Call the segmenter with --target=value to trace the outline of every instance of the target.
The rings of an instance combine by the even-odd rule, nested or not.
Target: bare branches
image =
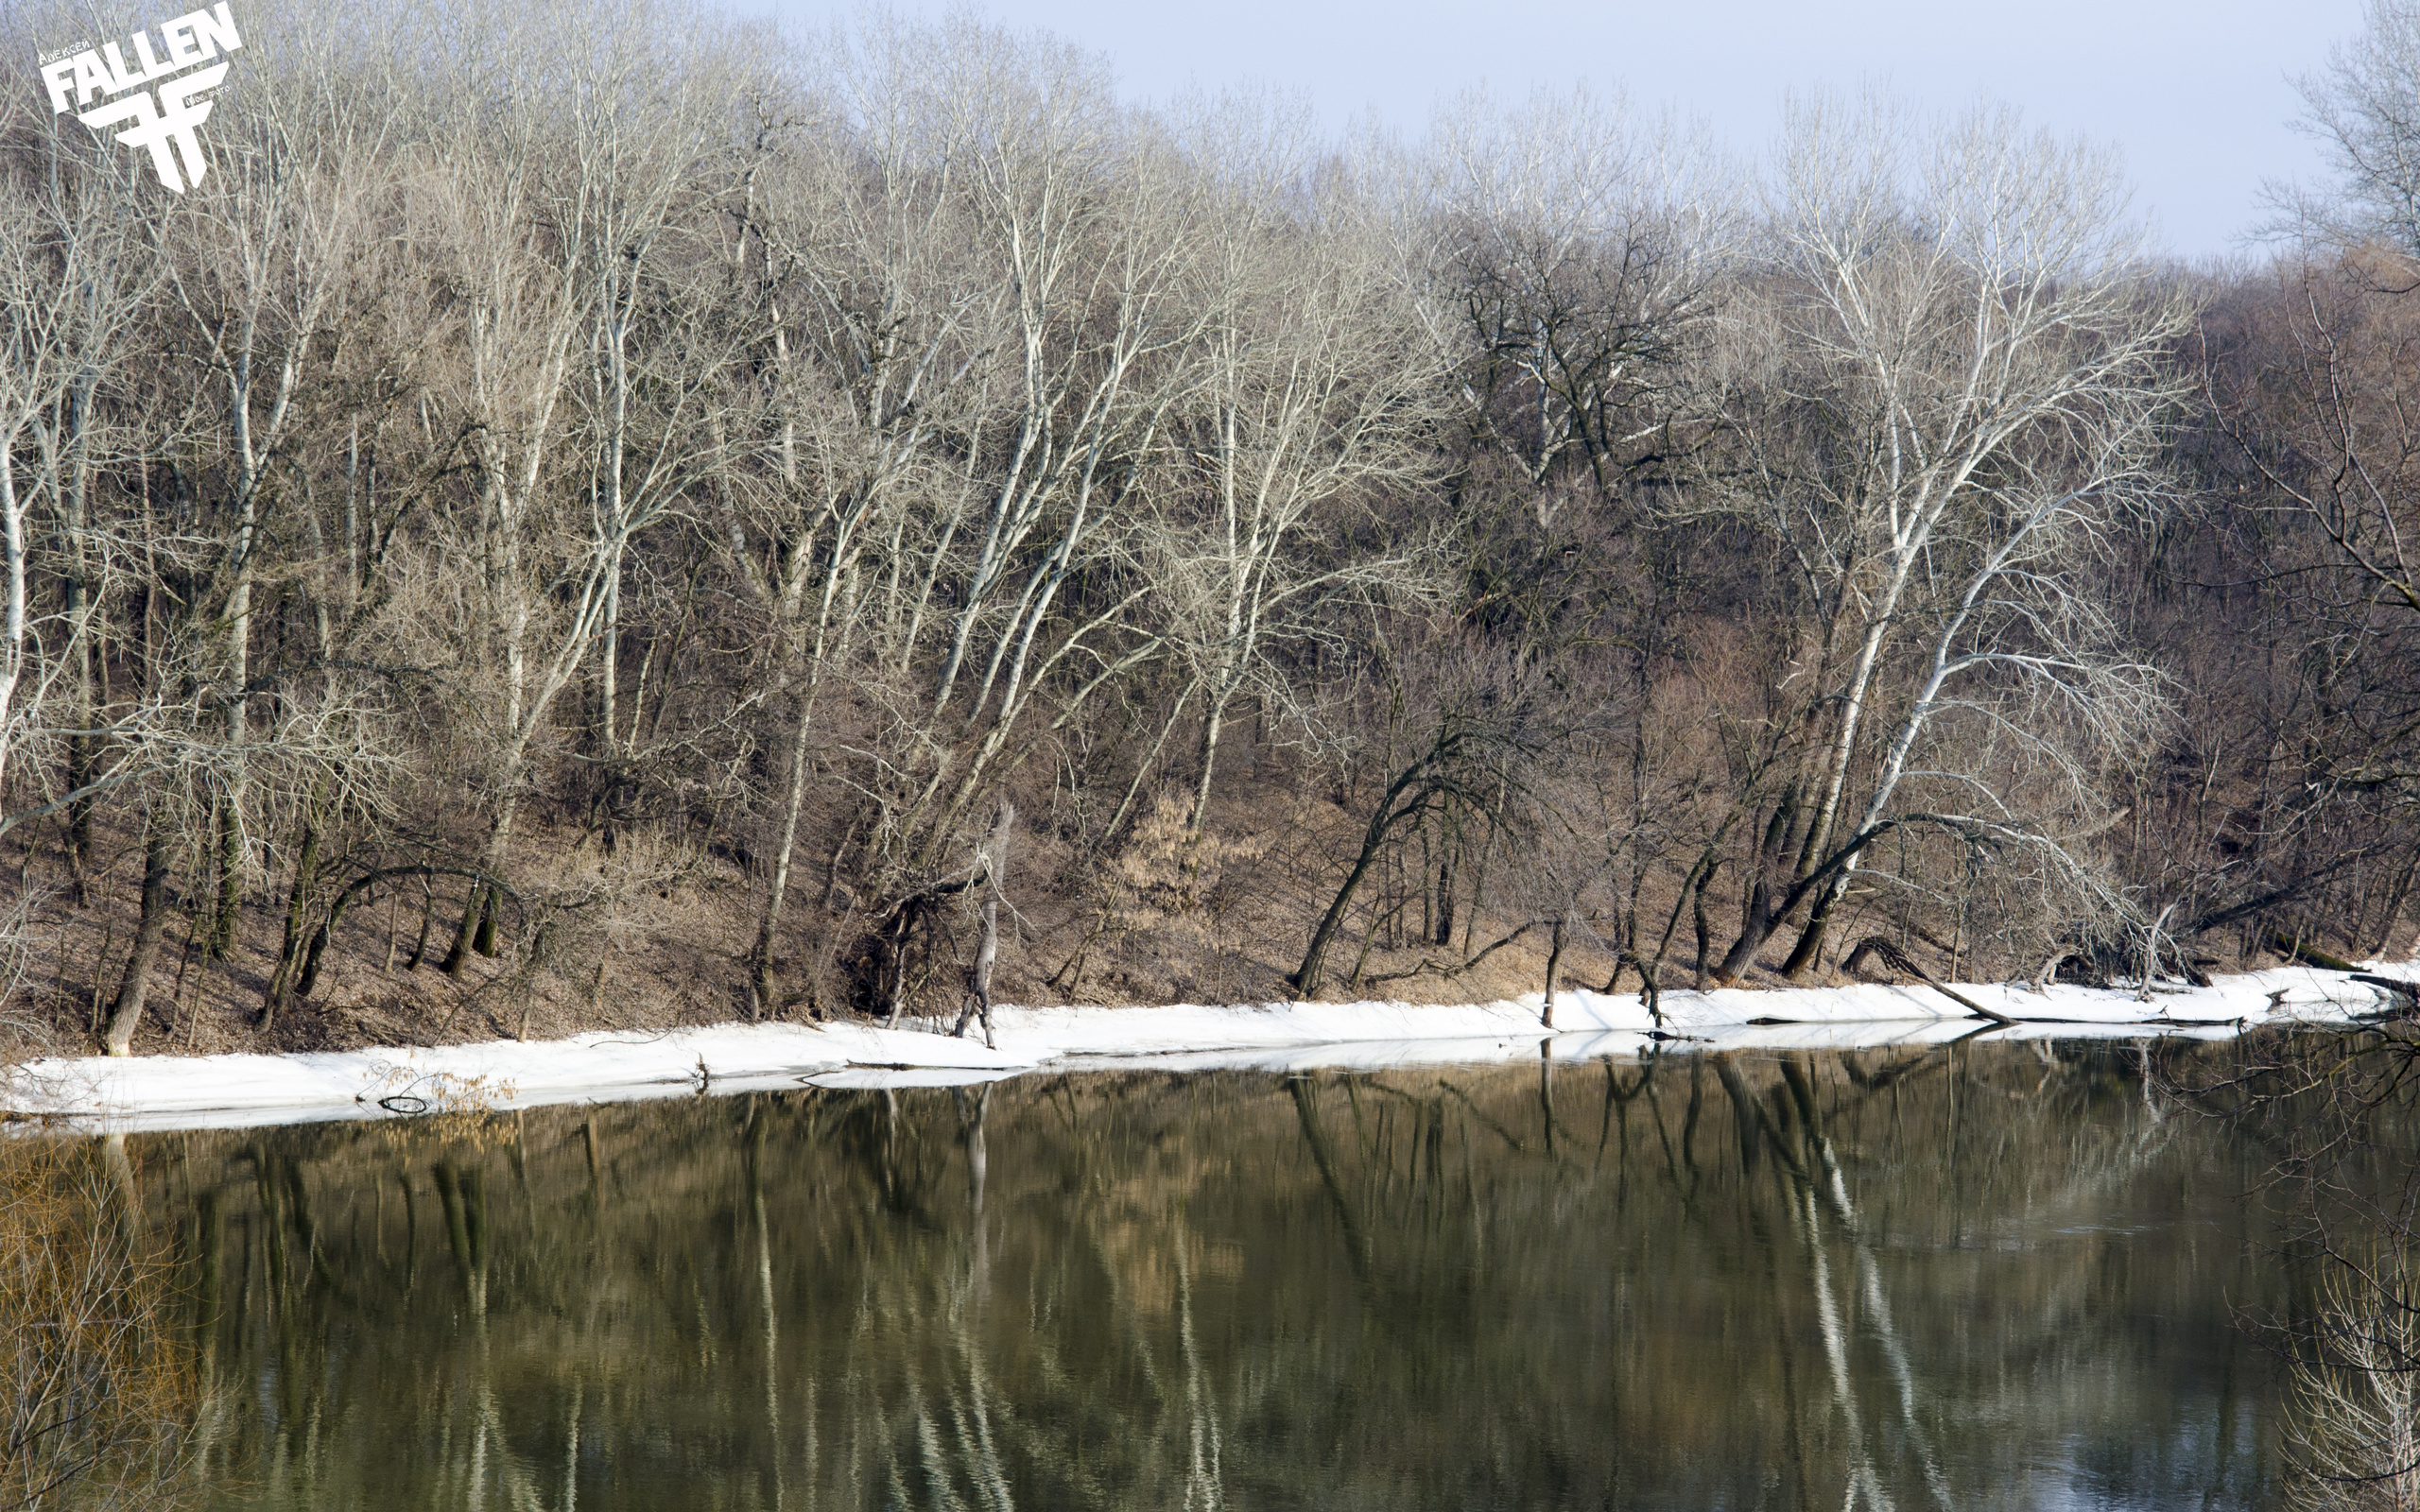
[[[790,45],[671,0],[613,14],[572,9],[401,14],[338,36],[265,10],[211,118],[212,172],[171,204],[74,129],[26,118],[8,149],[0,287],[0,824],[115,971],[130,932],[171,957],[182,916],[218,994],[275,938],[263,1005],[419,996],[369,938],[378,875],[419,885],[454,993],[560,991],[577,942],[595,1006],[623,905],[661,879],[703,996],[767,1016],[867,999],[856,947],[984,851],[985,816],[1013,802],[1039,850],[994,942],[1003,992],[1041,949],[1070,981],[1149,873],[1184,904],[1157,924],[1235,993],[1317,988],[1339,938],[1358,935],[1357,977],[1484,956],[1461,980],[1523,970],[1544,922],[1573,971],[1664,972],[1686,919],[1703,976],[1740,976],[1775,929],[1802,929],[1786,971],[1811,970],[1834,912],[2036,962],[2055,937],[2135,919],[2115,869],[2183,679],[2143,646],[2129,582],[2168,520],[2185,294],[2143,267],[2108,163],[1993,113],[1915,124],[1876,104],[1806,104],[1762,188],[1683,127],[1582,91],[1461,104],[1421,143],[1325,146],[1283,100],[1243,94],[1150,113],[1122,106],[1097,58],[972,20],[875,19]],[[2360,587],[2308,644],[2342,688],[2410,585],[2399,470],[2369,404],[2401,404],[2374,331],[2325,308],[2301,371],[2325,447],[2245,439],[2273,502],[2293,495]],[[2398,794],[2418,706],[2377,715],[2379,757],[2329,779],[2381,809]],[[2374,835],[2308,860],[2304,879],[2380,873]],[[2263,862],[2235,898],[2308,895]],[[2362,906],[2398,919],[2409,885]],[[2227,918],[2215,894],[2172,917]]]
[[[2077,577],[2124,519],[2162,499],[2161,419],[2180,392],[2164,358],[2184,329],[2185,307],[2146,283],[2112,173],[2093,156],[1985,113],[1911,133],[1884,103],[1817,100],[1800,108],[1776,174],[1771,269],[1737,315],[1725,385],[1734,442],[1707,495],[1761,518],[1787,546],[1803,584],[1802,658],[1816,670],[1802,705],[1813,740],[1805,818],[1794,821],[1795,871],[1802,879],[1845,853],[1835,828],[1872,832],[1919,772],[1949,774],[2008,736],[2054,812],[2084,813],[2101,800],[2103,771],[2141,748],[2168,713],[2161,674],[2120,650],[2121,638]],[[1806,971],[1855,862],[1817,899],[1788,971]],[[1775,917],[1750,919],[1718,975],[1737,975]],[[2006,791],[2011,774],[1975,772],[1983,786]]]

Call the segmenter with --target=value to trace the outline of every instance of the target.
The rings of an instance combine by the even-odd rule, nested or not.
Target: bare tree
[[[2100,775],[2154,732],[2167,711],[2161,675],[2133,655],[2077,576],[2120,520],[2159,501],[2161,418],[2180,390],[2165,355],[2186,327],[2187,306],[2147,276],[2113,169],[2091,151],[2021,130],[2006,113],[1979,113],[1918,133],[1883,105],[1824,102],[1797,111],[1772,189],[1771,264],[1738,316],[1728,377],[1733,450],[1712,485],[1727,507],[1754,512],[1780,541],[1800,580],[1805,616],[1789,679],[1805,679],[1808,757],[1802,792],[1785,800],[1769,848],[1785,879],[1747,918],[1716,975],[1737,978],[1775,926],[1803,903],[1809,919],[1784,970],[1801,975],[1816,960],[1831,913],[1870,844],[1913,821],[1941,825],[1972,848],[2019,844],[2057,849],[2106,809]],[[2019,771],[2045,785],[2031,797],[2011,785]],[[1902,797],[1912,779],[1926,796],[1920,811]]]
[[[1198,698],[1202,732],[1189,829],[1198,837],[1206,822],[1219,743],[1231,707],[1249,687],[1288,703],[1280,652],[1340,625],[1322,611],[1338,593],[1405,606],[1439,595],[1442,562],[1429,540],[1355,528],[1381,497],[1420,488],[1436,466],[1431,434],[1443,418],[1443,352],[1421,336],[1407,276],[1390,254],[1385,221],[1361,186],[1335,174],[1306,196],[1295,189],[1308,176],[1302,124],[1272,113],[1265,101],[1234,98],[1204,112],[1188,146],[1215,198],[1200,234],[1210,319],[1198,343],[1192,392],[1170,437],[1182,511],[1169,520],[1159,577],[1174,640],[1190,674],[1169,718]],[[1373,549],[1356,535],[1386,541]]]
[[[216,525],[217,557],[202,588],[223,642],[213,664],[199,670],[223,726],[225,788],[215,797],[213,821],[216,896],[203,939],[212,954],[225,954],[235,943],[244,882],[252,863],[246,755],[257,702],[254,595],[275,508],[293,505],[291,483],[303,431],[303,390],[348,335],[339,319],[367,205],[383,194],[390,103],[304,28],[286,25],[256,43],[213,100],[212,170],[181,197],[164,219],[164,274],[180,320],[170,338],[190,345],[196,361],[167,377],[192,383],[187,398],[197,418],[179,451],[180,487],[205,500]]]
[[[1288,978],[1300,999],[1315,997],[1325,983],[1328,956],[1362,887],[1384,854],[1406,832],[1452,803],[1487,827],[1487,839],[1515,841],[1535,835],[1561,819],[1547,777],[1551,765],[1573,747],[1576,734],[1599,715],[1591,699],[1571,697],[1550,661],[1490,637],[1446,634],[1418,635],[1419,626],[1408,626],[1413,644],[1374,667],[1386,705],[1388,760],[1356,850],[1346,858],[1343,875],[1309,937],[1301,964]]]
[[[94,472],[117,460],[124,442],[100,406],[107,388],[121,381],[157,278],[139,251],[140,227],[114,181],[57,128],[28,123],[11,101],[9,132],[32,137],[31,145],[9,153],[0,189],[7,206],[0,214],[0,793],[5,793],[18,758],[76,736],[95,714],[91,688],[95,600],[115,552],[91,521],[86,499]],[[99,780],[90,758],[71,764],[64,796],[47,783],[43,800],[18,813],[0,798],[0,833],[35,814],[90,799]],[[68,592],[53,608],[42,601],[44,577],[64,578]]]
[[[981,511],[969,521],[972,540],[933,693],[919,724],[944,751],[897,820],[911,862],[929,865],[1012,749],[1035,698],[1051,690],[1054,729],[1075,719],[1098,690],[1164,648],[1161,636],[1128,633],[1151,584],[1134,571],[1132,494],[1188,389],[1184,359],[1212,318],[1208,304],[1191,297],[1205,201],[1166,134],[1115,110],[1097,63],[1054,50],[1019,58],[969,48],[947,82],[972,144],[965,175],[976,225],[1010,297],[995,384],[1000,393]],[[947,722],[965,731],[944,745],[933,739]]]
[[[1584,89],[1540,93],[1509,110],[1475,94],[1441,119],[1429,161],[1424,230],[1435,337],[1457,364],[1460,392],[1487,451],[1511,462],[1547,517],[1568,502],[1572,490],[1552,486],[1567,477],[1601,496],[1639,471],[1669,468],[1672,449],[1689,445],[1688,421],[1699,417],[1684,354],[1720,307],[1743,230],[1731,173],[1697,135],[1668,118],[1641,124],[1619,94],[1602,99]]]
[[[610,659],[625,560],[638,537],[685,508],[715,451],[694,443],[720,369],[720,354],[693,339],[677,287],[685,266],[674,224],[702,160],[728,150],[717,112],[722,77],[705,63],[713,32],[696,13],[670,9],[596,39],[533,22],[470,39],[477,48],[460,60],[466,84],[431,126],[427,263],[446,292],[438,313],[461,353],[441,400],[470,482],[471,497],[450,517],[451,551],[474,573],[482,599],[466,628],[463,672],[493,679],[494,698],[485,710],[487,832],[476,865],[488,878],[502,873],[535,748],[550,728],[556,701],[602,650],[608,685],[618,675]],[[493,883],[473,886],[445,965],[458,971],[472,948],[493,951],[498,900]],[[500,114],[475,83],[492,67],[527,72]],[[700,49],[700,67],[667,67],[660,36]],[[633,394],[645,383],[651,400],[644,418],[634,412]],[[657,345],[641,354],[642,322]]]
[[[969,470],[947,465],[947,447],[981,437],[988,369],[1010,291],[975,259],[966,197],[954,186],[968,149],[937,91],[943,77],[941,38],[896,25],[878,26],[858,44],[836,36],[819,60],[828,71],[797,120],[780,114],[777,95],[761,107],[758,161],[746,179],[746,234],[735,244],[757,328],[752,358],[766,375],[751,455],[755,462],[726,485],[723,527],[741,582],[775,628],[776,678],[795,699],[778,839],[748,967],[752,1017],[778,1005],[771,963],[808,795],[810,746],[828,682],[849,679],[860,653],[876,658],[871,678],[906,684],[971,498]],[[885,559],[873,584],[863,570],[870,549]]]
[[[2294,124],[2317,142],[2338,177],[2332,191],[2275,182],[2266,186],[2267,198],[2282,213],[2275,230],[2350,245],[2375,237],[2408,257],[2420,254],[2420,120],[2411,104],[2420,88],[2420,7],[2408,0],[2367,0],[2363,9],[2364,29],[2357,38],[2332,48],[2328,67],[2296,80],[2307,112]]]

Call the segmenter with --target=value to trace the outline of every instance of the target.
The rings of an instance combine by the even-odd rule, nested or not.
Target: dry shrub
[[[132,1177],[122,1148],[113,1144],[74,1146],[37,1139],[0,1139],[0,1354],[8,1375],[0,1387],[0,1508],[164,1508],[188,1502],[187,1442],[199,1395],[197,1365],[177,1323],[169,1259],[145,1232],[130,1201]]]
[[[1131,832],[1130,840],[1112,867],[1119,889],[1114,916],[1120,930],[1174,936],[1201,947],[1215,948],[1233,898],[1221,888],[1230,868],[1258,861],[1270,847],[1266,836],[1229,836],[1208,832],[1195,837],[1189,833],[1187,801],[1176,794],[1163,792]]]
[[[517,1086],[512,1080],[481,1074],[467,1075],[441,1072],[423,1072],[407,1064],[377,1061],[371,1068],[373,1079],[360,1095],[361,1100],[375,1102],[388,1112],[404,1117],[464,1116],[481,1119],[511,1105],[517,1098]]]
[[[1163,792],[1135,824],[1109,871],[1112,887],[1108,922],[1112,931],[1129,941],[1145,941],[1181,969],[1190,968],[1193,987],[1217,993],[1233,986],[1221,963],[1234,946],[1234,917],[1249,871],[1271,848],[1268,834],[1191,833],[1188,800],[1176,793]]]

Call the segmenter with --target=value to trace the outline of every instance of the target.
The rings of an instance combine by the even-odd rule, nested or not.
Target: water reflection
[[[178,1505],[186,1488],[186,1430],[208,1406],[193,1348],[172,1295],[172,1264],[138,1206],[141,1180],[122,1137],[78,1144],[0,1140],[0,1507],[32,1511],[74,1504],[142,1510]]]
[[[2287,1293],[2247,1194],[2264,1157],[2149,1091],[2134,1049],[1962,1046],[1865,1056],[1834,1053],[1284,1076],[1256,1074],[1036,1077],[972,1090],[833,1091],[134,1141],[151,1222],[180,1236],[212,1400],[198,1448],[218,1501],[273,1507],[2260,1507],[2278,1489],[2273,1371],[2233,1319]]]

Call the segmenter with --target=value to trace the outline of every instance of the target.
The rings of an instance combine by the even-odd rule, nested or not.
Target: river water
[[[196,1346],[204,1502],[228,1508],[2257,1508],[2280,1500],[2279,1373],[2248,1323],[2290,1294],[2259,1201],[2259,1150],[2147,1084],[2135,1046],[1972,1044],[1937,1049],[1336,1073],[1036,1075],[973,1090],[820,1091],[127,1140],[147,1220],[172,1239]]]

